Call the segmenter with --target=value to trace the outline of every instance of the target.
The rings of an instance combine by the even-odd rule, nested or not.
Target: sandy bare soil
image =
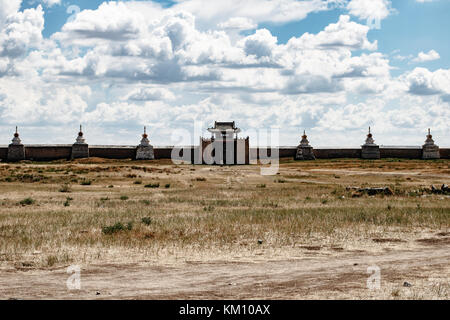
[[[281,299],[320,299],[324,298],[343,299],[388,299],[397,298],[408,299],[449,298],[450,260],[450,236],[423,240],[421,244],[407,250],[387,247],[381,253],[359,252],[342,252],[331,255],[324,255],[311,248],[300,250],[297,257],[286,260],[265,261],[257,263],[217,261],[205,263],[198,261],[186,261],[184,265],[172,266],[157,266],[149,264],[101,264],[91,265],[81,270],[81,290],[68,290],[66,283],[69,276],[65,269],[18,271],[14,269],[0,271],[0,297],[4,299]],[[367,280],[372,274],[367,267],[380,267],[380,289],[368,290]]]

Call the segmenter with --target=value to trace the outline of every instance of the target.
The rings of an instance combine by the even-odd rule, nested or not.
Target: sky
[[[82,123],[88,144],[138,145],[144,125],[154,146],[198,144],[200,135],[209,136],[206,129],[218,121],[234,121],[242,130],[241,136],[250,136],[250,145],[267,145],[296,146],[305,130],[312,145],[316,147],[354,147],[363,144],[370,125],[376,143],[383,145],[421,146],[430,127],[436,143],[442,147],[450,147],[450,18],[450,0],[237,0],[217,1],[195,0],[133,1],[67,0],[0,0],[0,144],[5,145],[11,141],[15,126],[19,126],[20,136],[24,144],[72,144]]]

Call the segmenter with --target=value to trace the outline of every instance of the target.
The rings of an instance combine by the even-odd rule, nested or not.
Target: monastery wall
[[[72,145],[25,145],[25,154],[26,160],[39,161],[48,161],[64,159],[70,159],[71,155]],[[89,146],[89,153],[90,157],[95,157],[111,159],[135,159],[137,146]],[[317,159],[346,158],[361,158],[361,148],[318,148],[313,150]],[[380,147],[380,152],[381,158],[421,159],[422,155],[422,147],[411,148],[401,147]],[[171,155],[173,147],[154,147],[155,159],[171,159]],[[278,150],[280,158],[294,157],[296,152],[297,147],[279,147]],[[271,156],[271,150],[266,148],[250,148],[250,159],[268,158],[258,156],[259,152]],[[0,158],[2,162],[7,161],[8,146],[0,146]],[[441,148],[440,153],[441,159],[450,159],[450,148]],[[196,147],[188,147],[191,151],[193,156]]]

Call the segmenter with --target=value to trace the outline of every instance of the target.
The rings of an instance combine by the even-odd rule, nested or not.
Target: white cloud
[[[409,93],[417,95],[434,95],[444,93],[450,93],[450,69],[440,69],[432,72],[425,68],[416,68],[411,72],[407,73],[404,79],[408,83]]]
[[[385,19],[392,11],[391,6],[391,2],[388,0],[350,0],[347,6],[350,14],[357,17],[361,19]]]
[[[277,38],[271,35],[270,31],[266,29],[260,29],[262,30],[257,30],[254,34],[247,37],[243,40],[244,46],[244,50],[247,55],[254,55],[258,58],[263,57],[270,57],[277,44]]]
[[[35,9],[27,9],[22,12],[16,12],[9,15],[5,20],[3,27],[3,29],[0,34],[0,56],[6,56],[14,58],[25,54],[30,47],[39,47],[42,43],[42,31],[44,27],[44,20],[42,7],[40,5]]]
[[[163,88],[141,88],[133,90],[125,99],[127,100],[140,102],[138,101],[155,101],[164,100],[166,101],[175,100],[175,96],[170,90]]]
[[[440,57],[439,53],[434,50],[430,50],[428,53],[422,52],[420,52],[416,58],[412,60],[415,62],[425,62],[432,61],[440,59]]]
[[[367,38],[367,34],[369,30],[368,26],[363,25],[350,21],[350,17],[346,15],[342,15],[337,23],[333,23],[329,25],[322,31],[315,35],[307,33],[303,34],[300,38],[293,38],[289,40],[288,45],[294,46],[300,49],[316,48],[324,49],[347,48],[353,50],[363,49],[370,50],[377,50],[377,41],[371,43]]]
[[[8,16],[15,13],[19,10],[22,0],[0,0],[0,31],[5,21]]]
[[[258,25],[251,20],[251,19],[243,17],[233,17],[222,23],[218,23],[218,27],[222,29],[229,29],[244,30],[255,29]]]
[[[91,95],[91,90],[89,86],[83,86],[45,83],[42,79],[36,78],[29,79],[26,83],[20,80],[6,79],[0,79],[0,92],[4,97],[0,103],[0,122],[12,124],[16,123],[29,124],[46,124],[61,125],[61,123],[69,123],[80,118],[82,114],[86,111],[88,105],[86,101]]]
[[[287,22],[291,21],[304,19],[310,13],[328,10],[330,5],[340,1],[332,0],[306,0],[302,1],[288,0],[251,0],[243,1],[239,0],[217,1],[189,0],[180,0],[173,8],[173,10],[186,11],[191,13],[196,16],[202,26],[204,25],[209,28],[218,23],[226,23],[231,17],[238,17],[250,19],[256,23],[271,21],[277,23]]]
[[[97,10],[84,10],[77,14],[75,20],[68,22],[63,26],[62,31],[53,35],[53,39],[60,41],[66,45],[74,44],[91,46],[99,43],[99,40],[114,41],[122,41],[135,38],[141,33],[145,31],[146,25],[146,18],[140,12],[132,10],[124,2],[106,2],[101,4]]]
[[[42,0],[45,5],[49,7],[52,7],[56,5],[61,5],[61,0]]]

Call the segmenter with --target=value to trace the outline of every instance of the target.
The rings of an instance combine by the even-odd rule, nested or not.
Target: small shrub
[[[206,178],[202,177],[197,177],[196,180],[197,181],[203,182],[206,181]]]
[[[19,203],[24,206],[27,205],[31,205],[35,203],[35,200],[31,198],[28,198],[24,199],[21,201]]]
[[[72,199],[74,198],[67,197],[65,202],[64,203],[65,208],[66,207],[70,206],[70,201],[74,200]]]
[[[52,266],[56,264],[57,262],[58,264],[58,259],[57,257],[52,255],[53,256],[48,256],[47,259],[47,266],[51,267]]]
[[[128,222],[126,228],[128,231],[131,231],[133,227],[133,222]]]
[[[92,181],[90,180],[82,180],[80,184],[84,186],[91,185],[92,183]]]
[[[171,184],[166,184],[165,187],[167,189],[169,189],[171,186]]]
[[[125,195],[124,195],[120,197],[120,200],[125,201],[129,199],[129,197]]]
[[[152,223],[152,219],[149,217],[146,217],[142,218],[141,222],[146,225],[150,225]]]
[[[59,190],[59,192],[64,193],[69,193],[71,192],[71,188],[70,185],[66,184],[63,185],[62,184]]]
[[[108,188],[114,188],[114,186],[113,185],[109,185]]]
[[[154,183],[156,184],[149,184],[145,185],[145,188],[159,188],[160,186],[160,184],[158,183]]]
[[[109,197],[103,197],[99,199],[101,200],[99,201],[106,202],[104,201],[109,201],[110,200]]]
[[[148,200],[141,200],[141,204],[142,203],[145,205],[149,205],[152,203]]]
[[[259,188],[266,188],[266,184],[260,184],[255,187]]]
[[[134,181],[134,184],[137,185],[141,185],[142,183],[142,181],[141,180],[138,180]]]
[[[107,226],[102,228],[102,233],[108,235],[109,235],[125,230],[125,226],[120,222],[117,222],[117,223],[111,226]]]

